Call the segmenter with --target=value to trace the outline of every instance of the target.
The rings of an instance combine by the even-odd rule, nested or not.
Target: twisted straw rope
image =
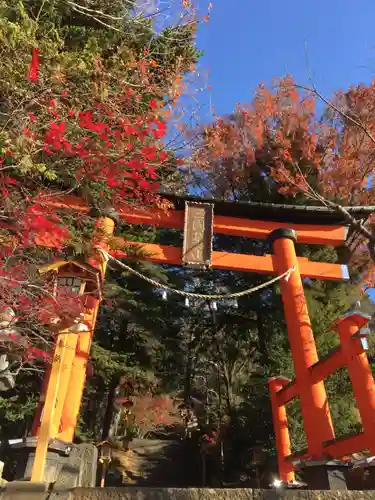
[[[225,294],[204,294],[182,291],[163,284],[153,279],[146,276],[120,261],[101,248],[96,249],[101,252],[106,261],[112,261],[121,267],[126,270],[157,288],[188,298],[196,298],[206,300],[224,300],[232,298],[236,298],[252,294],[271,285],[276,282],[284,278],[288,280],[291,274],[295,270],[295,266],[280,275],[266,282],[252,288],[237,292]]]

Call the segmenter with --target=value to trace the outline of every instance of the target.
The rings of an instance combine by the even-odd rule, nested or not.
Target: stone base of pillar
[[[370,467],[366,467],[364,472],[365,472],[364,476],[363,487],[365,489],[371,490],[375,490],[375,467],[373,466],[368,466]]]
[[[51,440],[47,453],[44,479],[44,483],[49,484],[53,483],[56,487],[63,488],[86,487],[95,487],[98,456],[97,448],[93,445],[87,444],[77,444],[67,443],[56,440]],[[33,437],[17,440],[11,440],[9,443],[12,459],[16,464],[16,470],[14,479],[20,481],[26,481],[30,480],[34,461],[37,438]]]
[[[78,487],[96,487],[98,457],[98,451],[97,447],[91,444],[73,444],[69,456],[65,458],[56,482],[56,487],[60,489]]]
[[[365,457],[367,458],[356,460],[352,460],[351,464],[352,466],[349,474],[348,481],[348,489],[355,490],[375,490],[375,457]]]
[[[12,460],[16,463],[14,480],[30,480],[33,466],[37,441],[37,437],[28,437],[23,439],[15,439],[9,441],[10,453]],[[72,444],[63,442],[58,440],[51,440],[46,459],[44,478],[43,482],[47,484],[55,483],[63,466],[64,462],[71,452]]]
[[[307,484],[307,489],[312,490],[347,490],[348,467],[348,463],[335,460],[327,462],[319,461],[304,462],[306,463],[301,464],[300,469],[303,474],[304,480]]]
[[[1,496],[2,500],[48,500],[49,496],[50,496],[47,490],[47,484],[43,483],[32,483],[24,481],[13,481],[7,484]]]

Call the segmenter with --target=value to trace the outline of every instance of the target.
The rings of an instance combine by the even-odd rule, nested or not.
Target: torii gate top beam
[[[297,224],[323,225],[327,226],[338,225],[348,225],[342,213],[336,210],[321,206],[309,205],[298,205],[278,204],[248,201],[236,201],[211,198],[204,198],[192,196],[179,196],[167,193],[160,194],[173,203],[176,210],[184,210],[185,202],[188,201],[206,203],[213,203],[215,207],[215,214],[236,218],[259,219],[269,221]],[[367,219],[371,214],[375,212],[375,206],[350,206],[348,207],[342,207],[353,217],[358,220],[363,219]]]
[[[214,214],[213,229],[214,233],[253,238],[266,239],[273,230],[280,228],[287,228],[295,230],[300,243],[339,246],[346,240],[348,228],[344,217],[340,212],[323,207],[311,206],[297,206],[250,202],[235,202],[187,196],[182,197],[169,194],[162,195],[174,204],[175,210],[164,211],[154,208],[125,205],[115,207],[119,214],[121,220],[133,224],[145,224],[182,230],[184,226],[184,211],[186,201],[214,204]],[[90,207],[81,199],[75,196],[63,196],[65,197],[51,199],[44,203],[51,207],[67,209],[83,213],[90,213]],[[348,212],[356,219],[366,219],[371,213],[375,212],[375,206],[368,206],[364,207],[347,207]]]

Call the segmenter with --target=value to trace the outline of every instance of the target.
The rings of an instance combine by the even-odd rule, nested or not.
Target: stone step
[[[77,489],[71,492],[70,497],[66,500],[275,500],[283,498],[289,500],[375,500],[375,491],[339,491],[320,491],[298,490],[289,490],[282,492],[278,492],[274,490],[236,489],[187,488],[186,489],[168,488],[149,488],[123,487],[122,488],[84,489]],[[51,500],[60,500],[62,497],[51,497]]]

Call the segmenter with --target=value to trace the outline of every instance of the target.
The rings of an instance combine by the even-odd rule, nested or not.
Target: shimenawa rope
[[[288,280],[291,274],[295,270],[295,266],[280,275],[270,280],[252,288],[237,292],[226,294],[203,294],[184,291],[176,289],[161,283],[151,278],[146,276],[112,256],[101,248],[96,249],[101,252],[106,261],[112,261],[124,269],[159,289],[171,292],[184,297],[201,299],[206,300],[224,300],[232,298],[236,298],[252,294],[271,285],[284,278]]]

